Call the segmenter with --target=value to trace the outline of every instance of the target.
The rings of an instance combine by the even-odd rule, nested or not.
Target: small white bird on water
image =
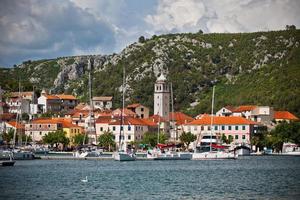
[[[88,182],[87,176],[86,175],[85,179],[83,179],[80,181],[85,183]]]

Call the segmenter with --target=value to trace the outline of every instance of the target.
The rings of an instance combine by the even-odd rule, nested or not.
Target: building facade
[[[146,107],[140,104],[130,104],[132,105],[128,105],[127,108],[128,109],[135,113],[136,113],[136,115],[137,117],[142,119],[147,118],[149,118],[149,108]]]

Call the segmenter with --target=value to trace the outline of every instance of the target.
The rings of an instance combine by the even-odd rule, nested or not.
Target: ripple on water
[[[55,160],[18,161],[13,168],[0,168],[0,199],[52,199],[56,198],[63,199],[163,199],[281,199],[300,199],[300,157],[269,157],[246,157],[236,160],[202,161],[152,161],[120,162],[111,161]],[[88,176],[88,183],[83,183],[79,181]]]

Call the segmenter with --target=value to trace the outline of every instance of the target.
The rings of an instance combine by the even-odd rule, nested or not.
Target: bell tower
[[[157,79],[157,80],[154,87],[154,115],[158,115],[166,119],[167,120],[169,120],[170,106],[170,91],[169,86],[165,77],[162,73]]]

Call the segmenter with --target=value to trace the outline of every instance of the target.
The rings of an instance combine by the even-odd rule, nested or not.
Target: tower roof
[[[163,74],[162,72],[161,74],[157,79],[157,81],[166,81],[166,79],[164,75]]]

